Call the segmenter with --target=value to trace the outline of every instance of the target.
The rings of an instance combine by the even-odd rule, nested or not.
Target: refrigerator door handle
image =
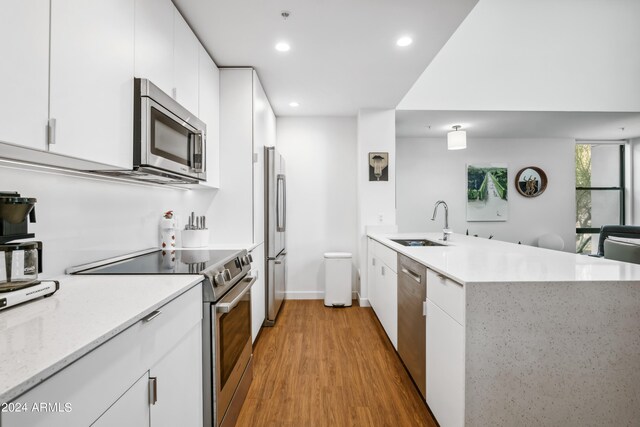
[[[286,180],[286,176],[282,174],[283,192],[283,213],[282,211],[283,219],[283,224],[282,231],[286,231],[287,217],[287,195]]]
[[[286,220],[284,219],[286,214],[280,210],[281,204],[282,202],[283,211],[285,211],[285,205],[286,201],[285,196],[286,192],[285,187],[285,177],[281,174],[277,174],[276,199],[276,231],[281,232],[285,231]]]

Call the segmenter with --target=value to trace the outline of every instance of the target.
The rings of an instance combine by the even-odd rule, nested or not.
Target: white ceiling
[[[640,113],[586,112],[529,112],[495,111],[417,111],[396,111],[396,136],[401,137],[445,137],[446,133],[452,130],[452,126],[461,125],[463,130],[467,130],[467,138],[568,138],[592,140],[605,140],[626,139],[640,137]]]
[[[478,1],[472,0],[227,0],[173,0],[218,66],[251,66],[255,67],[276,114],[280,116],[301,115],[356,115],[359,108],[394,108]],[[404,35],[412,36],[414,43],[404,49],[395,45],[396,39]],[[292,49],[286,53],[276,52],[274,45],[283,39],[290,43]],[[286,22],[280,15],[283,10],[292,12]],[[301,105],[297,108],[290,107],[289,103],[295,100]]]

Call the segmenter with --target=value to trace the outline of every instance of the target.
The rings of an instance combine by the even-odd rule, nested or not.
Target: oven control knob
[[[249,255],[242,257],[242,265],[245,266],[250,264],[251,262],[249,258]]]
[[[225,281],[230,281],[232,278],[231,273],[229,269],[225,269],[223,273],[223,277]]]
[[[250,263],[254,262],[253,261],[252,255],[250,254],[249,253],[246,257],[248,258],[249,262]]]
[[[221,272],[214,274],[214,280],[216,285],[223,285],[225,281],[224,274]]]
[[[242,264],[240,258],[235,258],[235,264],[236,268],[241,268],[242,266]]]

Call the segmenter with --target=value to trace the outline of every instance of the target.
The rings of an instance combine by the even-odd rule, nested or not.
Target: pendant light
[[[459,125],[451,127],[455,130],[450,132],[447,135],[448,149],[453,150],[466,149],[466,131],[460,130],[461,126]]]

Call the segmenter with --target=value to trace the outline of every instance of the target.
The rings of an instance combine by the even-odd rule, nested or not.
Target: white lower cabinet
[[[149,376],[147,372],[130,388],[103,414],[92,425],[92,427],[105,427],[120,426],[124,427],[149,426],[150,415],[148,407],[149,403]]]
[[[379,298],[377,297],[378,291],[378,282],[377,277],[378,275],[376,269],[379,262],[373,255],[373,251],[369,247],[368,254],[368,267],[367,271],[368,283],[368,297],[369,303],[376,314],[380,310],[379,305]]]
[[[380,300],[380,306],[383,308],[379,317],[382,324],[395,349],[397,350],[398,324],[398,320],[397,309],[398,305],[397,294],[397,273],[389,268],[385,263],[380,268],[380,283],[378,296]]]
[[[202,290],[200,284],[166,304],[92,351],[12,401],[30,408],[25,412],[1,413],[0,423],[1,427],[116,426],[202,426]],[[46,405],[45,410],[33,411],[34,405]]]
[[[194,426],[202,425],[203,412],[202,407],[202,387],[193,386],[202,384],[202,363],[195,363],[194,355],[197,355],[198,362],[201,362],[202,346],[202,331],[200,325],[196,325],[175,347],[150,369],[149,375],[155,388],[153,401],[150,406],[150,417],[151,425],[155,427]]]
[[[431,301],[428,296],[427,301],[426,332],[426,401],[441,427],[455,427],[464,425],[464,327]]]
[[[252,287],[251,292],[251,308],[252,330],[252,341],[254,343],[264,323],[266,312],[266,294],[264,245],[262,243],[250,251],[253,260],[251,274],[257,277],[256,281]]]
[[[383,258],[376,256],[379,252],[386,250],[392,251],[369,238],[368,245],[368,296],[369,302],[395,349],[397,350],[397,334],[398,328],[397,305],[397,279],[396,266],[391,266],[384,262]],[[388,263],[392,259],[398,259],[385,253],[384,258]]]

